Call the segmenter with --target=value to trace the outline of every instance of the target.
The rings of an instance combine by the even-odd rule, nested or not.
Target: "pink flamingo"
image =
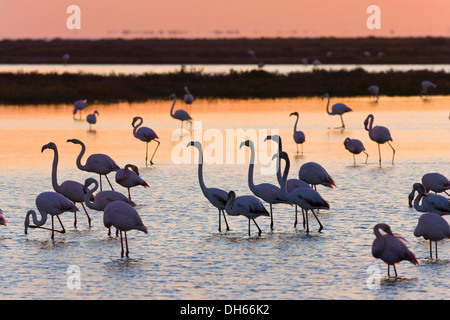
[[[134,117],[132,123],[133,129],[133,133],[134,137],[142,141],[146,142],[146,155],[145,162],[147,167],[148,151],[148,146],[149,142],[154,141],[158,144],[157,145],[150,160],[150,164],[154,165],[153,164],[152,160],[160,144],[160,141],[156,140],[158,137],[154,130],[148,127],[141,127],[143,121],[142,117]],[[134,123],[138,122],[136,125]]]
[[[39,220],[35,211],[33,210],[29,210],[26,215],[24,224],[25,228],[24,234],[28,234],[27,233],[28,228],[39,228],[52,231],[51,239],[54,239],[54,232],[65,233],[65,229],[59,217],[60,214],[67,211],[74,212],[79,210],[74,203],[62,195],[56,192],[43,192],[36,197],[35,203],[38,210],[42,218]],[[52,229],[41,227],[46,223],[48,215],[51,215],[52,221]],[[62,228],[62,230],[54,230],[54,216],[57,217]],[[30,215],[31,215],[34,225],[30,225]]]
[[[189,107],[189,113],[191,110],[191,106],[194,100],[194,98],[192,94],[190,92],[187,86],[185,86],[184,89],[185,90],[184,101]]]
[[[56,144],[52,142],[50,142],[42,147],[41,152],[47,149],[50,149],[54,151],[54,157],[52,167],[52,184],[54,191],[64,196],[74,203],[80,203],[82,206],[88,219],[89,228],[91,226],[91,219],[84,205],[84,200],[85,194],[83,190],[83,184],[72,180],[67,180],[60,184],[58,184],[57,177],[57,169],[59,158],[58,150]],[[77,219],[76,212],[74,212],[74,227],[78,226],[77,225]]]
[[[368,155],[366,151],[365,153],[365,148],[363,144],[360,140],[356,139],[351,139],[347,137],[344,142],[345,149],[349,151],[349,152],[353,154],[354,164],[355,166],[356,164],[355,155],[359,154],[362,152],[366,154],[366,159],[365,163],[367,163]]]
[[[122,201],[115,201],[108,204],[105,208],[103,218],[104,223],[105,227],[110,229],[113,226],[120,231],[121,249],[121,257],[124,257],[124,249],[123,244],[122,231],[124,235],[126,247],[125,255],[127,258],[129,255],[129,251],[127,237],[127,231],[133,230],[138,230],[148,234],[148,229],[143,223],[139,215],[134,208],[130,205]]]
[[[273,211],[272,206],[275,204],[279,204],[281,203],[288,204],[287,198],[282,193],[281,189],[273,184],[267,183],[263,183],[255,185],[253,178],[255,158],[255,154],[254,145],[251,140],[247,140],[241,143],[240,148],[245,146],[249,147],[251,152],[250,157],[250,161],[248,173],[248,185],[253,194],[266,202],[270,204],[270,215],[271,219],[270,228],[273,229]]]
[[[0,225],[5,225],[5,226],[7,225],[7,221],[3,216],[3,212],[0,208]]]
[[[428,212],[423,214],[419,219],[418,223],[414,231],[414,235],[417,237],[422,237],[426,240],[430,240],[430,259],[432,259],[432,242],[435,241],[435,254],[436,260],[438,257],[437,242],[446,238],[450,238],[450,227],[447,221],[442,217],[437,214]]]
[[[425,100],[427,99],[426,95],[431,95],[433,91],[436,87],[436,84],[428,80],[425,80],[421,82],[421,85],[422,89],[420,93],[420,97]],[[425,95],[425,98],[422,96]]]
[[[425,189],[423,185],[419,183],[414,183],[412,192],[408,195],[410,208],[412,205],[412,200],[416,191],[418,192],[418,196],[414,200],[414,207],[417,211],[422,212],[431,212],[435,213],[439,215],[450,215],[450,201],[443,196],[436,194],[429,193],[427,194],[425,193]],[[420,200],[422,201],[420,205]]]
[[[290,116],[295,115],[297,118],[294,126],[293,137],[294,140],[297,145],[297,153],[299,153],[298,146],[300,143],[302,147],[302,152],[301,152],[303,155],[303,144],[305,141],[305,135],[303,132],[299,130],[297,132],[297,124],[299,120],[299,116],[298,112],[294,112],[290,114]]]
[[[393,151],[392,164],[394,164],[395,149],[392,146],[389,141],[393,141],[391,135],[389,131],[386,127],[381,126],[377,126],[373,127],[374,116],[371,114],[369,114],[364,122],[365,130],[369,131],[369,136],[371,140],[375,141],[378,145],[379,157],[379,164],[381,167],[381,157],[380,144],[388,143],[392,150]]]
[[[326,187],[332,188],[336,186],[335,182],[325,169],[319,164],[315,162],[309,162],[302,165],[299,170],[299,179],[302,180],[311,185],[316,189],[317,184],[323,185]]]
[[[146,181],[145,181],[139,176],[139,172],[138,167],[132,164],[127,164],[123,169],[119,169],[116,173],[115,177],[115,181],[120,185],[128,189],[128,197],[130,201],[131,199],[130,188],[137,186],[142,186],[146,188],[150,188]]]
[[[88,114],[86,118],[86,120],[89,124],[90,126],[90,130],[92,130],[92,125],[95,124],[96,124],[97,120],[97,116],[99,116],[99,114],[97,110],[95,110],[92,114]]]
[[[70,139],[66,142],[71,142],[75,144],[80,144],[82,149],[76,160],[76,164],[79,169],[84,171],[97,173],[100,177],[100,190],[102,190],[101,176],[104,175],[108,182],[112,190],[114,190],[107,176],[110,172],[116,171],[121,168],[108,156],[104,154],[93,154],[88,157],[84,166],[81,163],[81,159],[84,154],[86,149],[85,144],[81,141],[77,139]]]
[[[443,175],[439,173],[428,173],[422,176],[422,183],[425,188],[425,192],[434,191],[435,193],[439,193],[443,192],[450,196],[450,194],[445,190],[450,190],[450,180],[448,179]]]
[[[398,234],[393,234],[391,230],[390,226],[384,223],[376,224],[373,230],[376,237],[372,244],[372,253],[373,257],[378,258],[382,260],[387,264],[388,268],[388,277],[390,277],[390,266],[393,265],[395,273],[395,278],[397,278],[397,271],[395,265],[396,264],[404,260],[408,260],[415,265],[418,265],[418,262],[413,252],[408,249],[405,243],[406,240]],[[386,233],[382,235],[379,231],[381,228],[385,232]]]
[[[377,103],[379,99],[379,87],[375,85],[372,85],[368,87],[368,91],[369,91],[371,95],[375,97],[375,102]]]
[[[83,100],[78,100],[74,102],[73,118],[75,119],[75,115],[79,110],[79,120],[81,120],[81,110],[85,109],[88,105],[87,100],[85,99]]]
[[[185,112],[187,111],[181,109],[177,110],[173,113],[173,110],[176,103],[176,95],[172,93],[169,97],[171,99],[173,99],[173,103],[170,112],[170,114],[173,118],[181,121],[181,130],[183,127],[183,122],[186,121],[190,122],[192,128],[192,119],[188,112]]]
[[[328,98],[328,104],[327,102],[326,112],[330,115],[339,115],[341,120],[342,126],[340,127],[335,128],[337,129],[341,129],[339,128],[345,129],[345,126],[342,115],[345,113],[353,111],[353,110],[346,105],[342,103],[337,103],[332,106],[332,108],[331,112],[329,111],[330,97],[328,93],[325,93],[322,97],[322,101],[324,97],[325,98]]]

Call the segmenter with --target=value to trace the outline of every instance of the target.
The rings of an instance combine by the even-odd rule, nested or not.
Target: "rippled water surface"
[[[348,104],[354,111],[343,116],[347,127],[344,131],[332,129],[340,124],[339,117],[326,115],[324,102],[320,98],[310,99],[252,100],[240,101],[196,99],[190,110],[193,118],[200,121],[192,132],[184,131],[180,140],[179,121],[170,118],[171,100],[136,104],[93,105],[82,111],[82,120],[72,119],[72,105],[0,106],[0,138],[2,149],[0,156],[0,204],[9,225],[0,229],[0,285],[3,299],[323,299],[450,299],[450,245],[448,241],[439,242],[439,260],[429,260],[428,242],[414,237],[413,232],[420,214],[407,206],[407,195],[426,172],[440,172],[450,178],[450,101],[448,97],[435,97],[424,103],[419,97],[403,98],[382,97],[377,105],[368,98],[331,99]],[[290,177],[297,177],[298,170],[304,162],[317,161],[325,167],[338,185],[334,190],[319,186],[318,191],[330,204],[330,210],[317,214],[325,228],[319,234],[317,222],[311,218],[309,235],[300,224],[294,229],[294,208],[288,205],[274,205],[274,230],[270,232],[268,216],[257,218],[263,233],[259,237],[253,225],[251,237],[247,234],[248,220],[241,216],[227,216],[231,231],[218,232],[218,212],[206,199],[199,188],[196,163],[180,163],[180,153],[188,152],[187,159],[197,159],[197,153],[184,147],[191,135],[203,139],[204,148],[221,138],[228,147],[210,153],[216,162],[205,156],[204,172],[206,185],[236,191],[237,195],[251,194],[247,184],[248,154],[243,165],[232,161],[241,141],[226,141],[226,132],[231,129],[255,130],[258,140],[270,129],[278,130],[291,160]],[[78,213],[78,227],[74,229],[72,213],[60,215],[68,233],[55,235],[55,241],[50,240],[50,231],[33,229],[25,236],[23,225],[26,212],[35,208],[35,198],[40,192],[52,190],[51,179],[52,150],[41,151],[42,146],[51,141],[58,145],[60,159],[58,169],[58,183],[70,179],[81,182],[94,175],[78,170],[75,161],[81,146],[65,142],[72,138],[81,139],[86,145],[86,154],[107,153],[122,167],[128,163],[135,163],[151,188],[135,187],[131,192],[141,218],[149,230],[148,235],[135,230],[128,233],[130,258],[120,258],[120,238],[109,237],[102,221],[102,213],[88,210],[93,220],[89,229],[84,213]],[[400,278],[396,281],[388,279],[384,263],[372,257],[373,226],[381,222],[388,223],[394,232],[403,235],[420,262],[418,267],[404,261],[397,266]],[[135,115],[143,116],[145,125],[153,128],[160,137],[161,145],[155,157],[153,166],[145,167],[145,143],[133,138],[131,122]],[[390,128],[396,153],[395,164],[391,165],[391,149],[386,145],[381,146],[382,166],[378,165],[377,145],[369,139],[363,123],[369,112],[375,116],[375,124]],[[369,154],[368,164],[361,155],[354,166],[352,155],[344,149],[343,142],[346,137],[361,139]],[[299,127],[306,135],[303,155],[297,155],[292,138],[294,119],[288,115],[295,110],[300,113]],[[68,266],[79,266],[81,289],[71,289],[67,286]],[[369,266],[379,267],[381,280],[375,290],[367,286]],[[256,163],[255,182],[277,183],[274,175],[262,174],[263,163]],[[91,130],[83,118],[95,109],[99,111],[98,123]],[[254,142],[259,150],[266,145],[261,139]],[[126,190],[114,182],[115,189],[126,194]],[[179,101],[176,108],[185,108],[184,102]]]

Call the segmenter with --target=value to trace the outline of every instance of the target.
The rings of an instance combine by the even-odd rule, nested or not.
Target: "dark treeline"
[[[181,99],[184,93],[183,87],[187,85],[196,98],[224,98],[239,99],[262,98],[305,97],[320,96],[327,91],[331,96],[368,96],[367,86],[374,84],[380,86],[380,95],[397,96],[410,96],[419,95],[421,88],[420,84],[422,80],[429,80],[434,82],[437,86],[434,94],[447,94],[450,87],[450,75],[443,72],[417,71],[369,73],[361,69],[356,69],[352,71],[325,71],[319,70],[306,73],[277,74],[258,70],[243,72],[231,71],[222,75],[210,75],[195,71],[181,71],[176,73],[164,74],[148,74],[137,76],[113,75],[106,76],[83,74],[43,74],[33,73],[29,74],[21,73],[17,74],[7,73],[0,74],[0,104],[43,104],[72,103],[76,100],[81,99],[96,100],[100,103],[110,103],[122,101],[135,102],[156,99],[167,99],[170,93],[177,93]]]

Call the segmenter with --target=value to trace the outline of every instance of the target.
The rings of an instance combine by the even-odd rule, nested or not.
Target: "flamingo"
[[[194,99],[193,95],[190,92],[187,86],[185,86],[184,89],[185,93],[184,97],[184,101],[189,107],[189,112],[190,110],[192,102],[193,104]]]
[[[379,96],[379,87],[375,85],[370,85],[372,86],[369,86],[367,90],[369,91],[371,95],[375,97],[375,102],[378,102]]]
[[[372,253],[373,257],[378,258],[382,260],[387,264],[388,268],[388,277],[390,277],[390,266],[393,265],[395,273],[395,278],[397,278],[397,271],[395,265],[396,264],[404,260],[409,261],[415,265],[418,265],[418,262],[413,252],[408,249],[405,243],[406,240],[404,238],[397,234],[392,233],[390,226],[384,223],[380,223],[375,225],[373,230],[376,237],[372,244]],[[386,233],[381,235],[380,229]]]
[[[422,89],[420,93],[420,97],[424,100],[423,95],[431,95],[433,91],[436,87],[436,86],[433,82],[426,80],[425,80],[421,82],[421,85]]]
[[[295,189],[291,192],[288,192],[286,187],[287,183],[287,177],[289,172],[290,166],[290,162],[287,153],[283,151],[279,155],[275,154],[274,157],[278,156],[283,159],[284,159],[286,163],[282,179],[281,190],[284,195],[288,200],[289,202],[299,206],[300,207],[305,210],[307,232],[309,232],[308,211],[309,209],[311,211],[319,224],[319,233],[324,228],[314,211],[314,209],[324,209],[328,210],[330,206],[327,201],[322,198],[319,193],[311,188],[299,188]],[[297,223],[297,214],[295,219],[294,228]]]
[[[326,112],[330,115],[339,115],[341,120],[342,126],[340,127],[335,128],[337,129],[341,129],[339,128],[345,129],[345,126],[342,115],[347,112],[349,112],[354,111],[346,105],[342,103],[337,103],[332,106],[331,112],[329,111],[330,97],[328,93],[325,93],[322,97],[322,101],[323,99],[324,98],[328,98],[328,104],[327,102]]]
[[[412,200],[416,191],[418,192],[418,196],[414,200],[414,207],[417,211],[422,212],[431,212],[435,213],[439,215],[450,215],[450,201],[444,197],[440,195],[428,193],[427,195],[425,192],[425,188],[422,184],[418,183],[414,183],[412,192],[408,195],[410,208],[412,205]],[[422,200],[421,204],[418,203]]]
[[[37,209],[41,215],[41,219],[39,220],[35,211],[33,210],[29,210],[26,215],[24,223],[25,228],[24,233],[27,234],[29,228],[39,228],[52,231],[51,235],[51,239],[54,239],[54,232],[65,233],[65,229],[59,217],[61,213],[70,211],[71,212],[79,211],[78,210],[74,203],[62,195],[56,192],[43,192],[37,196],[35,201]],[[46,223],[48,215],[51,215],[52,223],[52,229],[41,227]],[[62,230],[54,230],[54,216],[57,217],[62,228]],[[34,225],[30,225],[30,215],[31,215]]]
[[[445,190],[450,190],[450,180],[445,177],[445,176],[441,174],[436,172],[437,173],[428,173],[422,176],[422,183],[425,188],[425,192],[434,191],[435,193],[439,193],[443,192],[450,196],[450,194]]]
[[[124,232],[125,241],[126,247],[125,255],[128,259],[129,255],[129,251],[127,237],[127,231],[133,230],[138,230],[148,234],[148,229],[143,223],[139,215],[135,209],[130,205],[122,201],[114,201],[109,204],[105,207],[103,219],[105,227],[110,229],[113,226],[120,231],[121,249],[121,257],[125,256],[124,255],[124,250],[123,245],[122,232]]]
[[[183,127],[183,122],[186,121],[190,122],[192,129],[192,119],[188,112],[185,112],[187,111],[181,109],[177,110],[173,113],[173,110],[176,103],[176,95],[172,93],[171,95],[170,93],[169,99],[173,99],[173,103],[170,112],[170,114],[172,117],[173,118],[181,121],[181,130]]]
[[[437,214],[428,212],[423,214],[419,219],[418,223],[414,231],[414,235],[417,237],[422,237],[426,240],[430,240],[430,259],[432,259],[432,242],[435,241],[435,254],[436,260],[438,257],[437,242],[446,238],[450,238],[450,227],[447,221],[442,217]]]
[[[130,201],[131,199],[130,188],[141,185],[145,188],[150,188],[146,181],[142,179],[139,175],[139,171],[136,165],[131,164],[127,164],[123,169],[118,169],[115,175],[115,181],[120,185],[128,189],[128,197]]]
[[[84,171],[97,173],[100,177],[100,191],[102,191],[101,175],[104,175],[108,182],[112,190],[114,190],[107,176],[110,172],[116,171],[121,168],[116,164],[112,158],[105,154],[93,154],[88,157],[84,165],[81,164],[81,159],[84,154],[86,149],[85,144],[81,141],[77,139],[68,139],[67,142],[71,142],[75,144],[81,144],[81,150],[76,160],[76,164],[79,169]]]
[[[254,50],[248,50],[247,52],[256,62],[256,54]],[[257,64],[258,68],[261,68],[265,66],[265,63],[261,62],[258,62]]]
[[[86,118],[86,120],[90,125],[90,130],[92,130],[92,125],[95,124],[96,124],[97,120],[97,116],[99,116],[99,114],[97,110],[95,110],[92,114],[88,114]]]
[[[47,149],[50,149],[54,151],[54,157],[52,167],[52,184],[54,191],[64,196],[75,204],[79,202],[82,206],[88,219],[89,228],[91,226],[91,219],[84,205],[84,198],[85,194],[83,188],[83,184],[76,181],[71,180],[67,180],[60,184],[58,184],[57,177],[57,168],[59,159],[59,155],[57,147],[55,143],[50,142],[42,147],[41,152]],[[78,226],[77,225],[77,221],[76,212],[74,212],[74,227]]]
[[[294,112],[289,115],[291,116],[295,115],[297,118],[294,127],[293,134],[293,138],[295,142],[297,145],[297,153],[299,153],[298,146],[300,143],[302,147],[302,152],[301,152],[303,155],[303,144],[305,141],[305,135],[301,130],[297,131],[297,124],[299,120],[299,116],[298,112]]]
[[[83,100],[78,100],[74,102],[73,118],[75,119],[75,115],[79,110],[79,120],[81,120],[81,111],[87,107],[88,105],[87,100],[85,99]]]
[[[254,168],[255,156],[254,144],[251,140],[247,140],[241,143],[240,148],[244,146],[249,147],[251,151],[249,168],[248,173],[248,184],[250,189],[254,195],[270,204],[270,214],[271,220],[270,227],[273,231],[273,212],[272,207],[274,204],[287,203],[287,199],[282,193],[280,188],[272,184],[268,183],[262,183],[255,186],[253,179]]]
[[[365,148],[363,144],[360,140],[356,139],[351,139],[347,137],[344,142],[345,149],[349,151],[349,152],[353,154],[354,164],[355,166],[356,164],[355,155],[359,154],[362,152],[366,154],[366,159],[365,163],[367,163],[368,155],[368,154],[369,153],[365,152]]]
[[[0,225],[5,225],[5,226],[7,225],[7,221],[3,216],[3,212],[0,208]]]
[[[387,142],[388,144],[391,148],[393,152],[392,160],[392,164],[394,164],[395,150],[392,146],[389,141],[393,141],[389,130],[385,127],[381,126],[377,126],[373,127],[374,117],[372,114],[369,114],[364,122],[365,130],[369,131],[369,135],[370,139],[378,144],[379,158],[379,164],[381,167],[381,157],[380,144],[383,144]]]
[[[148,151],[148,146],[149,142],[154,141],[158,144],[157,145],[150,160],[150,164],[153,165],[152,161],[155,154],[160,145],[160,141],[155,139],[159,138],[153,129],[152,129],[148,127],[141,127],[141,126],[143,122],[143,118],[138,116],[133,118],[132,124],[133,128],[133,133],[134,137],[142,141],[146,142],[146,155],[145,162],[147,167]],[[134,123],[138,122],[136,125]]]
[[[218,229],[221,233],[221,215],[222,213],[226,226],[226,231],[230,230],[228,223],[226,218],[225,211],[226,204],[228,200],[228,193],[222,189],[216,188],[210,188],[206,187],[203,177],[203,155],[202,146],[201,142],[196,141],[192,141],[187,144],[186,148],[187,147],[192,146],[198,149],[199,153],[198,174],[198,178],[200,187],[204,195],[212,205],[218,209],[219,213],[219,224]]]
[[[299,179],[304,181],[312,186],[316,189],[318,184],[323,185],[326,187],[332,188],[336,186],[335,182],[325,169],[319,164],[315,162],[307,162],[302,165],[299,170]]]
[[[228,198],[225,210],[229,215],[234,216],[242,215],[248,218],[248,234],[250,237],[250,221],[253,221],[258,230],[258,235],[261,235],[262,232],[255,220],[258,216],[271,216],[267,210],[262,203],[257,197],[251,195],[247,195],[236,197],[235,191],[230,191],[228,194]]]

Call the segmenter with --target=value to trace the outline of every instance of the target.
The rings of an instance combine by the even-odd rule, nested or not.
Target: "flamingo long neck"
[[[374,118],[373,116],[369,116],[368,131],[370,132],[372,131]]]
[[[199,184],[204,195],[206,196],[207,191],[208,189],[205,184],[204,182],[203,175],[203,154],[201,146],[195,145],[197,148],[199,152],[198,174]]]
[[[230,199],[228,200],[226,204],[226,208],[225,208],[227,212],[231,212],[233,211],[234,203],[236,196],[233,194],[232,194]]]
[[[57,148],[54,148],[54,157],[52,167],[52,185],[55,191],[59,192],[60,186],[58,185],[57,178],[57,167],[59,159],[58,151]]]
[[[95,198],[95,197],[92,196],[94,192],[98,189],[98,183],[95,179],[95,181],[93,181],[94,185],[95,186],[91,189],[88,188],[87,192],[85,193],[84,200],[85,204],[90,208],[95,210],[99,210],[99,209],[95,202]],[[91,197],[93,197],[94,199],[94,201],[91,201]]]
[[[82,142],[81,145],[81,150],[76,160],[76,164],[79,169],[81,170],[85,170],[86,168],[86,166],[81,164],[81,160],[84,154],[85,154],[86,148],[84,144]]]
[[[296,121],[294,127],[294,129],[293,134],[294,132],[294,135],[297,130],[297,126],[299,119],[299,115],[297,115]]]
[[[137,126],[136,124],[133,128],[133,135],[136,135],[137,129],[142,125],[143,121],[144,120],[140,117],[139,116],[138,121]]]
[[[421,191],[423,190],[417,189],[418,194],[416,198],[414,200],[414,208],[418,211],[422,211],[424,210],[423,203],[423,201],[421,205],[420,202],[420,200],[426,195]]]
[[[173,97],[174,100],[170,111],[170,115],[173,117],[174,116],[173,111],[174,107],[176,103],[176,96]]]
[[[329,110],[330,100],[330,96],[327,96],[328,101],[327,99],[327,102],[326,111],[329,115],[333,115],[332,114]]]
[[[250,157],[250,161],[248,173],[248,184],[250,189],[252,190],[256,187],[255,186],[253,178],[254,171],[255,153],[254,146],[251,142],[249,146],[251,151]]]
[[[282,183],[281,168],[281,157],[278,157],[277,177],[278,182],[280,185],[280,187]],[[280,155],[282,151],[282,144],[281,137],[279,137],[278,142],[279,143],[278,148],[278,155]]]
[[[47,218],[47,214],[40,211],[39,212],[41,216],[41,219],[39,220],[35,211],[34,210],[30,210],[29,212],[28,210],[25,220],[25,227],[27,228],[29,225],[29,217],[31,214],[34,225],[39,226],[37,227],[44,225],[46,222]]]
[[[283,174],[283,176],[281,180],[281,189],[282,193],[286,196],[288,195],[287,188],[287,179],[290,167],[290,163],[289,158],[284,158],[286,163],[285,168]]]

